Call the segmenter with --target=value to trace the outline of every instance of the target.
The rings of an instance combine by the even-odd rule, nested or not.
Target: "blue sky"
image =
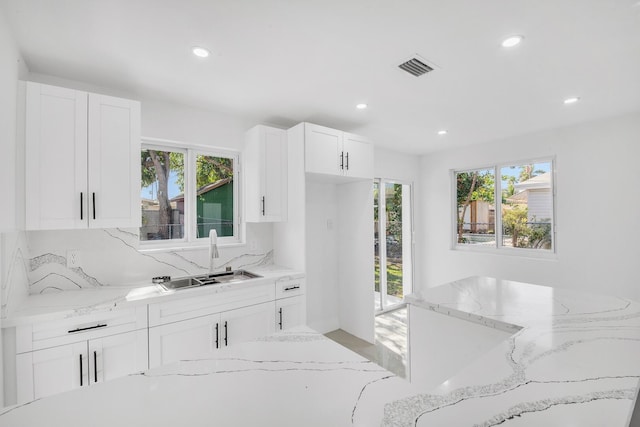
[[[169,190],[169,197],[170,199],[182,193],[181,192],[176,182],[177,173],[174,171],[172,171],[169,176],[169,184],[168,182]],[[142,198],[149,199],[157,199],[157,181],[150,185],[142,188],[140,194]]]

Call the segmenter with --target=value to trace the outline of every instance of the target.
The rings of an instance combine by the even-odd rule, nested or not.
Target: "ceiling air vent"
[[[400,68],[409,73],[415,76],[420,76],[434,70],[433,68],[421,60],[415,57],[414,57],[399,65],[399,69]]]

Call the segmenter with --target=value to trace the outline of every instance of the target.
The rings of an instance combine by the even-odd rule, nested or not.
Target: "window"
[[[523,162],[473,170],[454,171],[455,189],[455,247],[469,247],[512,248],[518,252],[554,253],[554,199],[553,160],[536,161]]]
[[[173,246],[192,243],[208,237],[211,229],[215,229],[222,243],[239,242],[238,187],[237,170],[238,154],[212,150],[164,141],[150,140],[143,143],[141,153],[141,199],[142,225],[140,229],[140,241],[149,246]]]

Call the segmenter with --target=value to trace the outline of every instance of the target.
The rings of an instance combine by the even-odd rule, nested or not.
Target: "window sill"
[[[183,242],[179,244],[175,244],[142,245],[138,248],[138,252],[143,253],[152,253],[175,252],[181,252],[199,250],[208,250],[210,244],[201,242],[190,244]],[[228,243],[218,243],[218,249],[241,247],[246,246],[246,242],[230,242]]]
[[[450,249],[454,251],[479,253],[495,255],[500,255],[541,260],[557,261],[558,259],[557,252],[553,251],[546,251],[534,249],[503,247],[502,248],[474,246],[473,245],[465,246],[456,244]]]

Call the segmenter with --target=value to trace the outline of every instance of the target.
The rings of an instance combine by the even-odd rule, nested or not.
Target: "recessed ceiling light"
[[[568,98],[567,98],[563,101],[565,105],[566,104],[573,104],[579,101],[581,99],[578,97],[570,97]]]
[[[445,135],[449,132],[447,130],[443,129],[444,130],[440,130],[436,133],[439,135]]]
[[[515,46],[519,44],[523,41],[524,37],[520,35],[514,35],[516,36],[511,36],[502,41],[501,45],[506,48],[514,47]]]
[[[202,47],[196,46],[197,47],[193,47],[192,50],[193,54],[199,57],[204,58],[208,57],[210,55],[210,51],[207,49]]]
[[[360,103],[356,105],[356,108],[359,109],[365,109],[369,106],[365,103]]]

